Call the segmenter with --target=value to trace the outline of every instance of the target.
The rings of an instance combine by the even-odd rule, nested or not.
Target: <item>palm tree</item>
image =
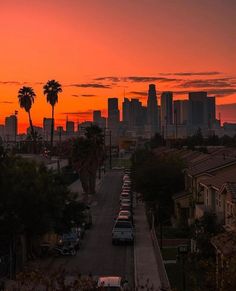
[[[62,92],[61,84],[58,82],[54,80],[50,80],[44,85],[43,90],[44,96],[45,94],[47,98],[47,102],[52,106],[52,113],[51,132],[51,140],[50,145],[51,143],[51,150],[53,146],[54,124],[54,108],[56,104],[58,101],[58,93]]]
[[[28,114],[30,127],[31,131],[31,135],[33,139],[34,145],[34,151],[36,151],[36,144],[35,133],[31,117],[31,112],[30,112],[33,102],[34,104],[34,99],[36,95],[33,89],[34,88],[24,86],[18,90],[18,98],[20,106],[20,107],[25,109],[25,110]]]

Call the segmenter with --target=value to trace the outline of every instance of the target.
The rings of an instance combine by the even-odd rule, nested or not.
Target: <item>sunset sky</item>
[[[63,87],[56,110],[56,125],[65,125],[66,115],[70,120],[81,121],[91,119],[92,110],[101,109],[106,116],[107,97],[120,97],[120,106],[123,96],[139,98],[146,105],[146,94],[149,83],[156,83],[159,98],[161,91],[171,90],[175,92],[174,99],[186,99],[188,91],[204,90],[217,97],[218,110],[221,111],[223,121],[236,122],[236,0],[230,0],[44,0],[0,0],[0,25],[1,29],[0,56],[0,124],[4,122],[4,117],[19,109],[20,130],[24,131],[28,124],[27,114],[18,106],[17,93],[20,87],[24,85],[33,87],[37,95],[32,110],[33,121],[35,125],[41,125],[43,117],[50,117],[51,109],[42,93],[43,84],[50,79],[55,79],[61,83]]]

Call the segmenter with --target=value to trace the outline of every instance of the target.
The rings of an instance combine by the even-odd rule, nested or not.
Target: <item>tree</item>
[[[81,183],[85,194],[95,194],[96,175],[99,168],[102,164],[104,160],[105,156],[104,142],[104,138],[102,130],[96,125],[91,126],[86,128],[84,137],[80,137],[68,140],[62,144],[61,149],[64,156],[68,158],[71,163],[73,167],[78,173],[80,177]]]
[[[58,101],[58,93],[61,93],[62,91],[61,84],[58,82],[54,80],[50,80],[44,85],[43,90],[44,96],[45,94],[47,98],[47,102],[50,103],[50,104],[52,108],[52,113],[51,132],[51,138],[50,142],[51,146],[51,150],[53,148],[53,144],[54,128],[54,110],[55,106]]]
[[[28,114],[30,127],[31,131],[31,135],[33,139],[34,148],[34,152],[36,152],[36,142],[35,133],[31,116],[31,109],[33,102],[34,104],[34,99],[36,95],[33,89],[34,88],[22,86],[18,92],[18,98],[20,106],[20,107],[25,109],[25,110]]]

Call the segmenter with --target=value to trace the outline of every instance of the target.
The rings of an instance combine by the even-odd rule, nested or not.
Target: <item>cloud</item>
[[[179,86],[179,87],[186,88],[193,88],[191,87],[200,88],[205,88],[228,87],[233,87],[235,84],[235,79],[233,78],[220,78],[216,79],[210,79],[200,80],[202,79],[189,80],[182,82]]]
[[[132,91],[128,93],[139,96],[145,96],[143,95],[147,96],[147,91]]]
[[[221,72],[215,71],[207,71],[205,72],[183,72],[167,73],[160,73],[160,75],[167,76],[206,76],[217,75],[221,74]]]
[[[106,76],[104,77],[100,77],[93,79],[96,81],[110,81],[116,83],[121,81],[121,78],[119,77],[110,76]]]
[[[78,97],[76,98],[80,97],[80,95],[74,94],[70,95],[73,97]]]
[[[0,84],[5,85],[21,85],[22,83],[18,81],[0,81]]]
[[[85,97],[94,97],[98,95],[90,94],[83,94],[80,96]]]
[[[5,104],[14,104],[16,102],[8,101],[0,101],[0,103]]]
[[[90,83],[78,84],[74,83],[76,84],[71,84],[68,86],[73,87],[89,88],[96,88],[111,89],[111,86],[106,84],[96,83]]]
[[[178,79],[172,78],[159,77],[153,76],[155,77],[145,76],[130,76],[128,77],[124,77],[123,79],[124,81],[137,82],[137,83],[144,82],[178,82],[182,80]]]
[[[85,115],[92,114],[93,110],[88,110],[86,111],[77,111],[63,112],[59,114],[66,115]]]

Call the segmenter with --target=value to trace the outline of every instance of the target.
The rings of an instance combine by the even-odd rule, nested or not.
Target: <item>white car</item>
[[[117,221],[114,226],[112,232],[112,244],[115,244],[120,242],[133,243],[134,239],[134,233],[132,223],[128,221]]]
[[[111,291],[113,291],[128,290],[127,285],[127,281],[123,281],[121,277],[117,276],[108,276],[104,277],[99,277],[97,285],[98,290]]]

